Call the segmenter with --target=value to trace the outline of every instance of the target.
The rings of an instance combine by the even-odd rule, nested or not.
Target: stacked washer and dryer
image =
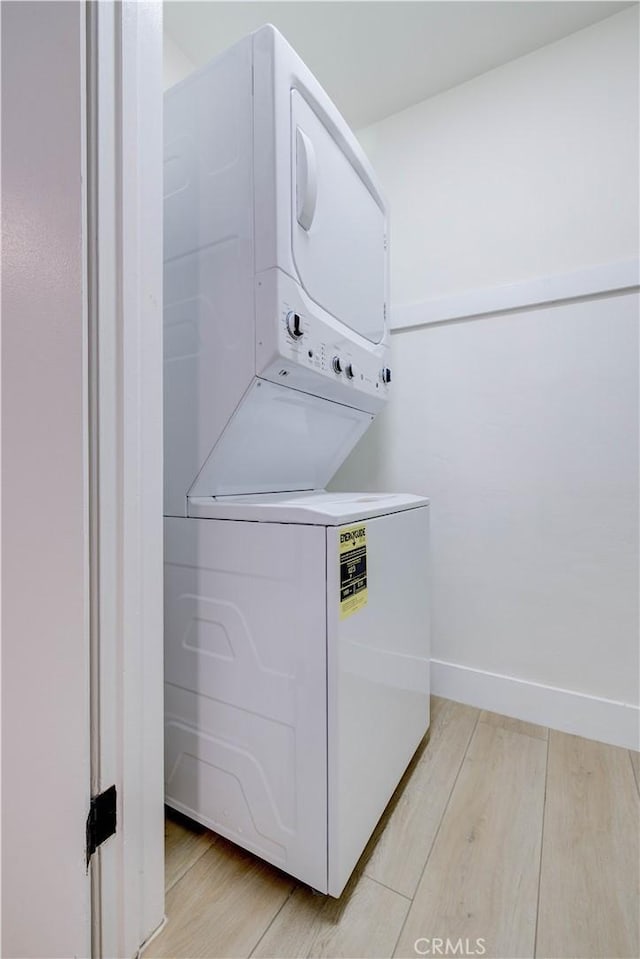
[[[321,891],[338,897],[429,724],[428,501],[417,496],[325,492],[325,486],[387,401],[390,388],[387,212],[376,178],[358,142],[320,85],[276,29],[265,25],[165,94],[165,191],[164,250],[166,803]]]

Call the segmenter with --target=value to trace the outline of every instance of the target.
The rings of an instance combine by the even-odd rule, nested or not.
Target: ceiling
[[[165,31],[196,67],[267,21],[277,26],[322,83],[353,129],[363,127],[635,4],[622,2],[589,2],[553,0],[546,2],[511,2],[407,0],[298,0],[272,2],[164,0]]]

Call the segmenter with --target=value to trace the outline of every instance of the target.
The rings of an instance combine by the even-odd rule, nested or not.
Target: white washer
[[[273,27],[264,26],[165,94],[164,302],[166,766],[168,803],[320,890],[338,896],[429,723],[428,506],[424,497],[327,493],[323,489],[387,400],[390,390],[387,208],[377,180],[355,136],[312,74]]]
[[[166,565],[166,765],[167,803],[321,891],[338,897],[429,723],[428,505],[424,499],[411,496],[319,493],[290,496],[232,497],[222,503],[204,498],[193,503],[194,519],[165,519]]]

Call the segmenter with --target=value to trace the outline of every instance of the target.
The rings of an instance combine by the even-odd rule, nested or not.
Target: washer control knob
[[[391,368],[386,367],[381,370],[380,376],[383,383],[388,384],[391,382]]]
[[[348,363],[346,367],[345,368],[345,373],[348,379],[353,379],[355,375],[355,372],[354,367],[352,363]]]
[[[289,334],[295,339],[300,339],[303,335],[303,331],[301,323],[301,318],[299,314],[295,312],[290,312],[287,316],[286,323]]]
[[[343,371],[342,363],[340,357],[336,355],[332,360],[332,367],[334,371],[339,374]]]

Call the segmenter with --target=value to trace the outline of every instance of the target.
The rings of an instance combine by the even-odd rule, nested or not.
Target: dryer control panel
[[[354,332],[311,301],[297,283],[281,271],[274,269],[259,275],[256,280],[256,374],[260,377],[363,410],[377,412],[388,398],[391,381],[389,358],[388,331],[377,345]]]

